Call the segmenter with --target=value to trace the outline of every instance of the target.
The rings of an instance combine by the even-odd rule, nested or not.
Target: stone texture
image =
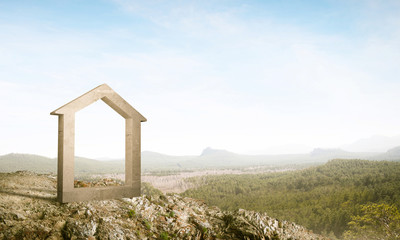
[[[19,172],[10,174],[0,174],[1,189],[0,194],[0,239],[125,239],[261,239],[289,239],[294,240],[329,239],[319,235],[315,234],[303,227],[290,222],[274,219],[265,214],[241,209],[233,212],[223,211],[216,207],[207,206],[203,201],[174,195],[146,195],[139,197],[114,200],[99,200],[61,204],[56,201],[56,182],[53,175],[38,175],[27,172]]]

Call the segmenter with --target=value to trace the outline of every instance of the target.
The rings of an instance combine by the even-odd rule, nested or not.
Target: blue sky
[[[171,154],[199,154],[204,147],[221,148],[240,153],[284,153],[306,152],[315,147],[335,147],[377,134],[391,136],[400,135],[400,96],[400,2],[375,0],[363,1],[201,1],[64,1],[0,1],[0,154],[15,152],[35,153],[55,157],[57,150],[57,118],[48,114],[60,106],[102,83],[107,83],[148,119],[142,126],[142,149]],[[92,157],[123,157],[123,127],[121,118],[100,102],[77,114],[77,155]],[[101,135],[96,132],[99,128],[104,129]]]

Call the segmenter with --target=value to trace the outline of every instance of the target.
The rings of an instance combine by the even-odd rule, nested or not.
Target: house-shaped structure
[[[141,122],[147,121],[144,117],[105,83],[95,88],[52,112],[51,115],[58,115],[58,164],[57,187],[57,200],[62,203],[69,202],[92,200],[98,200],[116,198],[140,196],[141,186]],[[75,113],[100,99],[103,101],[125,119],[125,184],[120,186],[101,188],[74,188],[74,167],[75,125]]]

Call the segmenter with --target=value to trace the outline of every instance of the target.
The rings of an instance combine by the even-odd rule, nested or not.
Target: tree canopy
[[[188,190],[183,195],[204,200],[209,204],[215,205],[223,209],[230,210],[241,208],[264,212],[275,218],[293,221],[306,227],[318,233],[322,233],[334,237],[342,237],[343,232],[351,229],[352,225],[348,225],[349,222],[357,222],[355,216],[361,216],[365,205],[370,203],[383,204],[399,208],[400,200],[400,163],[385,161],[347,160],[332,160],[323,165],[302,170],[263,174],[231,175],[209,176],[190,179],[200,187]]]

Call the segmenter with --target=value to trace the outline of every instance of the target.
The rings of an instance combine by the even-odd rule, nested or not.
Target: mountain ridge
[[[365,138],[359,139],[352,143],[342,145],[339,147],[347,151],[356,152],[385,152],[390,149],[400,145],[400,135],[392,136],[391,137],[382,135],[375,135]]]
[[[291,154],[269,155],[246,155],[234,153],[226,150],[207,148],[199,155],[195,156],[173,156],[155,152],[145,151],[142,152],[142,168],[143,172],[161,171],[187,171],[207,169],[218,169],[237,168],[267,166],[282,166],[290,164],[321,164],[335,158],[352,159],[383,160],[400,161],[400,145],[385,152],[351,152],[338,148],[331,149],[323,148],[316,148],[311,152],[307,154]],[[56,158],[50,158],[33,154],[27,154],[12,153],[0,156],[0,172],[12,172],[22,170],[27,170],[39,173],[45,173],[56,172],[57,164]],[[100,173],[124,173],[124,159],[113,159],[106,161],[101,161],[77,156],[75,159],[75,174]]]

